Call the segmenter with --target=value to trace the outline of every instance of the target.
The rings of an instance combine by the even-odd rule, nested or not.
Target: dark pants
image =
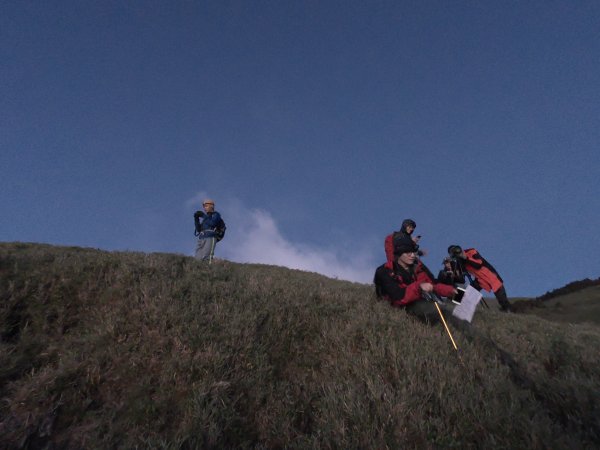
[[[494,294],[500,306],[501,310],[505,311],[509,311],[511,310],[511,306],[508,300],[506,291],[505,290],[504,286],[503,286],[497,290]]]
[[[423,322],[428,324],[433,325],[441,321],[439,313],[434,302],[426,300],[418,300],[405,307],[406,312],[414,316]],[[445,319],[447,320],[451,317],[451,313],[453,309],[453,305],[439,305]]]
[[[494,294],[502,311],[509,311],[512,309],[507,297],[507,294],[503,285],[502,285]],[[482,288],[478,282],[476,278],[471,282],[471,286],[481,292]]]

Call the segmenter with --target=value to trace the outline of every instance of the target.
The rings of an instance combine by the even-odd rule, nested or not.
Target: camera
[[[462,254],[462,250],[461,247],[457,246],[456,246],[451,249],[451,251],[453,256],[456,257],[461,255]]]
[[[453,256],[450,260],[451,269],[454,273],[462,275],[464,272],[464,268],[462,262],[459,260],[457,256]]]

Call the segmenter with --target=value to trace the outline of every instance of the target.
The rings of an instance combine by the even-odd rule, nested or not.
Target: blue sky
[[[600,276],[600,2],[594,1],[359,1],[181,1],[14,1],[0,4],[0,208],[0,239],[136,251],[194,254],[193,214],[204,196],[213,197],[228,226],[227,237],[217,246],[217,257],[238,261],[285,265],[367,283],[384,257],[382,240],[406,218],[413,218],[428,254],[422,260],[437,274],[448,244],[476,247],[502,274],[509,296],[534,296],[583,278]]]

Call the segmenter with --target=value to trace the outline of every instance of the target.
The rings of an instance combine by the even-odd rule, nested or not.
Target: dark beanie
[[[458,245],[450,245],[447,250],[448,252],[448,254],[452,255],[456,250],[458,253],[462,252],[462,248]]]
[[[411,226],[414,228],[416,228],[416,223],[414,220],[410,219],[405,219],[402,223],[401,228],[403,231],[407,228],[405,227]]]
[[[403,253],[416,252],[418,251],[418,246],[413,242],[411,238],[405,237],[395,243],[394,248],[394,255],[399,256],[403,254]]]

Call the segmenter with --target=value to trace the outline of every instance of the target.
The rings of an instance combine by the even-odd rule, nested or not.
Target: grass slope
[[[474,337],[453,332],[461,351],[457,356],[442,327],[429,327],[375,299],[369,286],[334,280],[316,274],[269,266],[223,262],[207,266],[187,257],[169,254],[116,253],[32,244],[0,243],[0,448],[421,448],[597,448],[600,444],[600,328],[593,326],[567,326],[528,315],[505,315],[493,309],[477,311]]]
[[[576,324],[590,323],[591,324],[600,325],[600,284],[575,291],[552,297],[546,300],[531,300],[526,303],[531,306],[523,311],[548,320],[565,323]]]

